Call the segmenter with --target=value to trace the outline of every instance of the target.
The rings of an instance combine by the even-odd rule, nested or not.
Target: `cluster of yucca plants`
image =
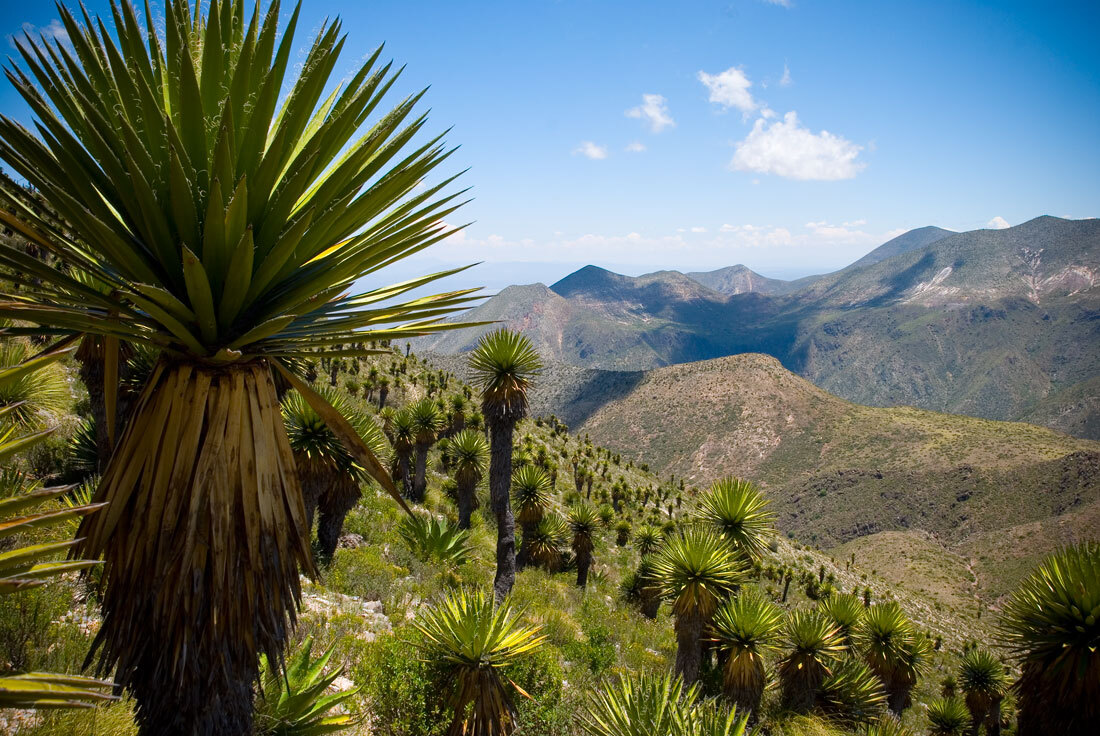
[[[586,711],[581,717],[581,727],[587,736],[651,736],[658,734],[665,736],[745,736],[749,716],[737,712],[736,706],[728,708],[714,701],[703,700],[698,685],[685,686],[681,678],[667,674],[660,676],[642,673],[626,675],[593,694]]]
[[[0,157],[39,191],[66,226],[0,191],[0,221],[52,257],[48,264],[11,245],[0,244],[1,278],[23,288],[19,298],[0,301],[0,315],[62,338],[103,337],[105,375],[117,375],[120,342],[157,348],[160,357],[104,472],[95,498],[110,510],[86,518],[75,553],[104,559],[103,624],[93,645],[101,673],[110,671],[135,695],[142,732],[247,733],[260,651],[277,660],[298,606],[300,571],[313,572],[300,482],[278,407],[273,372],[284,376],[337,434],[365,471],[396,496],[390,476],[347,421],[285,365],[294,358],[367,352],[366,342],[445,329],[438,318],[464,305],[468,291],[400,300],[437,276],[427,276],[389,287],[377,279],[386,266],[444,238],[457,195],[440,195],[448,181],[413,192],[449,154],[436,138],[420,141],[425,119],[413,113],[419,94],[384,113],[380,107],[396,76],[377,51],[341,86],[324,96],[343,45],[340,21],[322,24],[294,80],[287,77],[299,11],[280,29],[281,5],[212,0],[206,4],[167,0],[162,21],[147,12],[143,23],[128,0],[113,6],[107,24],[58,9],[71,48],[27,37],[16,42],[23,67],[9,66],[8,77],[38,118],[37,134],[6,117],[0,118]],[[354,285],[366,276],[374,284],[359,292]]]

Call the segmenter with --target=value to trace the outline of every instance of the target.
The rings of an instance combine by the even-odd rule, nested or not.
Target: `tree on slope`
[[[458,525],[460,529],[469,529],[473,510],[476,506],[476,487],[487,470],[489,455],[489,446],[483,435],[472,429],[464,429],[453,437],[450,444],[450,449],[457,490],[458,514]]]
[[[543,470],[533,465],[525,465],[514,471],[512,478],[512,505],[516,518],[521,528],[521,543],[516,559],[517,569],[522,569],[530,563],[530,547],[535,534],[535,529],[549,509],[551,487],[549,478]]]
[[[480,389],[482,409],[491,440],[489,481],[491,506],[497,522],[496,570],[494,580],[494,589],[498,601],[503,599],[514,586],[516,569],[515,548],[515,524],[510,502],[513,435],[516,424],[526,416],[528,411],[528,392],[534,379],[542,370],[541,360],[528,338],[506,329],[500,329],[483,336],[469,358],[474,382]]]
[[[991,653],[983,649],[972,649],[964,654],[960,663],[958,680],[971,719],[970,736],[977,736],[984,725],[988,736],[1000,736],[1000,706],[1007,689],[1008,682],[1004,667]]]
[[[711,624],[710,635],[725,659],[723,667],[723,691],[727,698],[747,712],[754,713],[758,710],[767,682],[764,655],[777,649],[783,624],[782,610],[760,595],[747,593],[725,601],[715,614]]]
[[[569,508],[567,518],[572,534],[571,546],[576,559],[577,569],[577,587],[586,588],[589,570],[592,563],[592,555],[595,548],[595,538],[601,524],[596,509],[590,504],[586,502],[581,502]]]
[[[67,225],[62,229],[0,191],[0,221],[56,258],[46,265],[0,242],[1,279],[34,285],[20,300],[0,300],[0,315],[56,335],[95,335],[159,349],[161,356],[106,467],[94,501],[109,503],[107,511],[84,518],[74,554],[104,558],[103,621],[92,646],[99,665],[133,693],[141,733],[249,733],[260,652],[279,659],[300,599],[299,571],[313,573],[301,491],[279,409],[272,372],[283,374],[356,452],[361,465],[391,492],[392,480],[346,422],[282,363],[287,359],[370,352],[363,344],[447,328],[437,318],[466,304],[468,291],[402,301],[402,294],[433,281],[433,275],[390,287],[376,280],[385,266],[444,238],[457,195],[440,195],[447,182],[414,191],[449,154],[436,138],[414,145],[426,119],[413,114],[419,94],[400,102],[362,137],[354,138],[381,103],[395,77],[375,52],[337,91],[322,99],[343,46],[340,21],[321,24],[294,80],[286,78],[299,17],[296,8],[280,34],[280,3],[247,11],[244,0],[195,4],[166,0],[163,20],[148,14],[143,26],[129,1],[112,7],[113,27],[58,9],[69,46],[26,38],[17,44],[25,69],[9,65],[8,76],[38,119],[37,134],[6,117],[0,118],[0,157],[40,192]],[[83,271],[110,287],[107,296],[71,276]],[[354,285],[370,273],[374,281],[363,294]]]

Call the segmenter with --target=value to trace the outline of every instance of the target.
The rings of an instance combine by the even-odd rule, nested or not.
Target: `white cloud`
[[[790,111],[779,121],[769,124],[763,119],[758,119],[749,135],[737,145],[730,167],[737,170],[769,173],[796,180],[837,180],[854,178],[866,165],[856,159],[862,148],[848,140],[825,131],[815,134],[800,125],[795,111]]]
[[[23,23],[21,27],[22,31],[36,40],[38,36],[44,37],[46,41],[55,41],[71,48],[70,37],[63,23],[58,19],[53,19],[46,27],[39,27],[27,22]],[[16,39],[12,37],[11,41],[13,46]],[[20,37],[25,44],[25,37]]]
[[[764,0],[766,3],[780,6],[786,8],[791,8],[791,0]]]
[[[785,63],[783,74],[778,84],[783,87],[790,86],[793,82],[790,71],[789,66]]]
[[[642,119],[649,123],[652,133],[658,133],[668,127],[672,127],[676,124],[671,117],[665,99],[662,95],[646,93],[642,95],[643,99],[643,104],[637,107],[629,109],[625,112],[627,117]]]
[[[758,106],[748,89],[753,85],[742,70],[736,67],[732,67],[724,71],[714,75],[699,71],[697,77],[709,90],[709,101],[720,105],[727,109],[733,107],[739,109],[745,116],[754,111]]]
[[[695,233],[704,233],[707,231],[705,227],[699,226],[694,226],[690,228],[690,232]]]
[[[867,219],[857,219],[859,220],[844,222],[843,225],[845,227],[857,227],[862,226],[867,224]]]
[[[624,150],[627,152],[636,153],[644,152],[646,150],[646,146],[640,142],[636,141],[627,145]]]
[[[591,141],[584,141],[572,152],[575,154],[580,154],[590,159],[597,160],[607,159],[608,154],[607,147],[599,145]]]
[[[992,229],[1005,229],[1011,227],[1010,223],[1000,216],[996,216],[987,223],[985,227]]]

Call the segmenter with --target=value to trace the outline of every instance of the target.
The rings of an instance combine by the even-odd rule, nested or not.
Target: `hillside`
[[[706,272],[690,272],[685,275],[703,285],[722,294],[733,295],[752,292],[766,294],[778,294],[787,293],[797,287],[792,286],[793,282],[765,277],[758,274],[742,264],[737,265]]]
[[[1041,217],[1012,228],[955,233],[927,226],[901,235],[839,272],[787,283],[784,293],[755,290],[723,295],[720,280],[711,289],[678,272],[665,271],[634,278],[587,266],[550,287],[525,287],[523,300],[506,290],[466,315],[468,321],[495,320],[528,333],[545,356],[586,368],[639,370],[748,352],[771,354],[789,369],[842,398],[873,406],[907,405],[992,419],[1033,421],[1084,437],[1100,439],[1100,264],[1100,221]],[[459,354],[469,349],[477,335],[472,331],[417,342],[418,349]]]
[[[1029,535],[1029,545],[1012,548],[1017,570],[978,565],[979,589],[992,595],[1002,592],[1007,580],[1070,537],[1100,537],[1100,443],[1068,437],[1037,426],[942,414],[906,407],[889,409],[860,406],[832,395],[784,369],[773,357],[749,354],[663,368],[641,374],[612,373],[604,378],[617,392],[597,409],[585,405],[582,412],[565,403],[553,409],[560,418],[587,414],[578,428],[601,444],[699,486],[725,474],[746,477],[765,483],[775,499],[782,531],[827,549],[878,533],[923,530],[956,554],[978,558],[995,554],[1000,532],[1059,521],[1063,535]],[[549,379],[550,386],[571,385],[575,380]],[[568,395],[558,388],[557,400]]]

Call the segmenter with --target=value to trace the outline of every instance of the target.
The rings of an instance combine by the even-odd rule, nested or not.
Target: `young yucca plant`
[[[927,713],[932,736],[964,736],[971,726],[971,718],[967,707],[963,701],[956,697],[939,697],[932,700],[928,705]]]
[[[531,545],[535,536],[535,529],[548,510],[551,500],[551,486],[549,477],[542,469],[532,465],[524,465],[513,472],[512,480],[512,506],[516,521],[520,523],[522,533],[521,544],[516,560],[517,568],[522,569],[531,561]]]
[[[502,670],[526,654],[541,646],[545,639],[536,628],[522,626],[507,599],[496,605],[493,596],[479,590],[459,589],[435,605],[423,610],[412,623],[422,636],[415,642],[428,659],[446,668],[454,685],[449,702],[455,712],[447,736],[507,736],[517,728],[517,713],[509,690],[502,679]]]
[[[561,569],[564,561],[563,552],[570,541],[570,526],[557,512],[545,514],[532,529],[528,550],[531,564],[540,566],[550,572],[556,572]]]
[[[639,606],[640,612],[647,618],[652,620],[656,618],[661,604],[661,594],[659,584],[654,575],[654,560],[652,555],[647,555],[642,557],[637,568],[626,576],[622,583],[622,591],[626,600]]]
[[[683,736],[745,736],[748,727],[749,713],[739,713],[736,706],[731,707],[716,699],[709,699],[695,704],[690,708],[686,710]]]
[[[647,736],[660,735],[680,736],[685,730],[687,714],[698,698],[698,686],[685,686],[681,678],[667,674],[631,673],[621,677],[618,681],[595,692],[580,719],[583,732],[589,736]]]
[[[411,469],[416,435],[415,421],[410,411],[406,408],[399,411],[394,414],[391,421],[390,432],[391,440],[394,451],[394,472],[405,496],[411,499],[413,492],[413,483]]]
[[[0,221],[54,258],[48,265],[9,245],[0,243],[1,279],[33,287],[20,300],[0,300],[0,315],[69,340],[87,334],[105,338],[106,374],[117,373],[118,341],[158,348],[160,357],[113,452],[96,495],[110,510],[85,518],[77,553],[104,559],[103,623],[92,646],[101,672],[112,671],[136,699],[136,716],[143,733],[246,733],[251,729],[252,693],[260,651],[277,658],[296,614],[301,571],[314,572],[300,487],[280,414],[272,371],[285,376],[349,445],[362,467],[399,500],[389,475],[341,416],[282,363],[299,356],[364,354],[370,342],[447,329],[438,318],[465,305],[469,291],[405,299],[401,296],[434,280],[438,274],[387,286],[378,280],[387,265],[443,239],[457,199],[440,194],[449,181],[414,191],[448,155],[437,138],[419,142],[425,119],[412,113],[421,95],[402,101],[356,138],[378,110],[395,77],[376,51],[340,87],[329,84],[343,46],[340,21],[322,24],[294,79],[286,78],[299,17],[297,8],[280,30],[281,5],[231,0],[165,0],[163,20],[147,12],[142,24],[129,0],[114,4],[106,24],[58,9],[69,46],[26,38],[16,42],[25,70],[9,64],[7,76],[36,115],[38,133],[0,116],[0,156],[55,208],[63,228],[0,189]],[[78,271],[107,285],[107,294],[71,276]]]
[[[752,559],[758,559],[767,548],[767,543],[774,534],[774,513],[766,509],[770,502],[756,485],[748,481],[735,478],[724,478],[715,482],[701,498],[696,512],[699,519],[714,526],[727,540],[732,547]]]
[[[854,645],[854,637],[866,609],[859,597],[853,594],[838,594],[824,598],[817,602],[817,608],[837,626],[843,645],[850,650]]]
[[[660,545],[663,539],[663,533],[659,528],[649,524],[640,527],[634,535],[634,545],[642,556],[648,555],[654,552]]]
[[[469,532],[449,525],[445,520],[440,520],[428,515],[415,514],[404,519],[399,526],[399,534],[413,553],[424,560],[431,560],[447,566],[461,566],[469,556]]]
[[[917,632],[898,604],[892,601],[874,605],[866,610],[857,635],[860,650],[868,664],[885,686],[890,710],[898,717],[911,703],[911,692],[925,666],[931,648],[926,639]]]
[[[362,719],[348,713],[332,712],[357,695],[358,688],[330,694],[328,690],[342,673],[341,668],[334,668],[326,675],[325,671],[335,650],[335,643],[315,660],[312,656],[312,639],[307,637],[298,651],[288,658],[284,668],[270,663],[263,656],[260,661],[259,696],[256,701],[255,730],[256,736],[313,736],[341,731],[359,723]]]
[[[781,658],[778,668],[783,706],[792,710],[806,713],[814,706],[822,684],[830,674],[843,649],[838,629],[832,621],[816,610],[794,610],[787,618],[784,634],[785,655]]]
[[[583,501],[570,507],[567,513],[567,520],[572,536],[571,547],[575,557],[577,566],[577,586],[583,589],[586,587],[593,554],[595,547],[595,539],[601,525],[597,511],[591,504]]]
[[[981,726],[985,724],[988,734],[1000,734],[1000,706],[1008,687],[1008,679],[1003,664],[985,649],[971,649],[963,655],[959,668],[958,684],[964,696],[966,706],[969,712],[975,735]]]
[[[426,482],[427,456],[430,449],[444,425],[444,418],[435,402],[429,398],[424,398],[412,405],[409,409],[416,430],[415,441],[415,460],[413,486],[411,497],[414,502],[423,503],[426,492]]]
[[[458,511],[458,524],[460,529],[469,529],[472,512],[477,506],[476,488],[488,468],[489,446],[482,433],[472,429],[464,429],[452,437],[450,445],[450,450],[457,489]]]
[[[876,721],[865,725],[862,731],[858,732],[863,736],[918,736],[915,732],[904,726],[891,715],[887,715]]]
[[[728,699],[747,713],[754,713],[759,709],[761,699],[768,682],[763,656],[777,648],[783,623],[782,610],[759,594],[746,592],[726,601],[717,609],[710,626],[710,637],[725,658],[723,669],[723,692]]]
[[[702,656],[702,634],[721,601],[734,592],[747,576],[744,563],[730,548],[723,538],[706,528],[692,528],[677,536],[667,539],[653,559],[653,576],[663,597],[672,601],[673,612],[676,617],[677,649],[675,672],[691,685],[697,680]]]
[[[845,656],[833,665],[830,672],[822,682],[817,697],[818,706],[821,711],[836,719],[851,723],[871,722],[881,717],[886,709],[886,694],[881,682],[864,662],[853,656]]]
[[[1014,686],[1018,699],[1018,733],[1022,736],[1057,733],[1075,736],[1096,732],[1100,727],[1100,542],[1083,542],[1051,556],[1018,588],[1006,606],[999,626],[1002,640],[1020,664],[1021,674]]]
[[[497,555],[494,588],[498,601],[508,595],[514,586],[516,567],[514,518],[510,502],[510,489],[512,474],[512,453],[514,428],[528,413],[528,392],[542,368],[541,359],[528,338],[515,332],[501,328],[483,336],[469,358],[472,381],[481,391],[481,406],[491,442],[489,480],[491,506],[497,522]]]
[[[36,432],[56,423],[57,417],[70,400],[70,391],[63,372],[57,360],[41,363],[37,369],[13,373],[11,378],[0,381],[0,432],[13,428],[24,434]],[[36,355],[27,339],[8,338],[0,340],[0,366],[13,367],[28,363]]]

